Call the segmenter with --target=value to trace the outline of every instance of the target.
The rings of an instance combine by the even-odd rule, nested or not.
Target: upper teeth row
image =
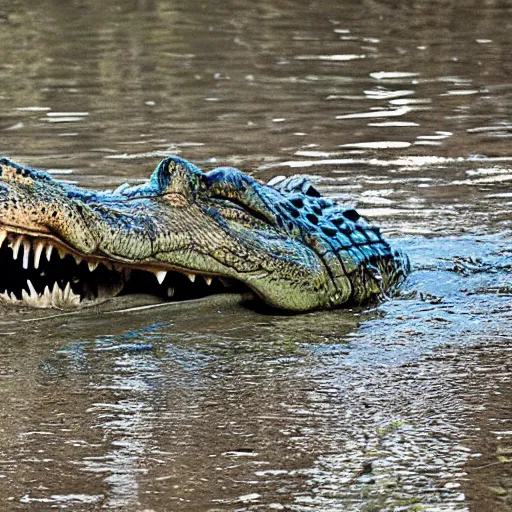
[[[153,272],[158,280],[159,284],[162,284],[167,274],[167,271],[159,271],[155,270]],[[196,276],[195,274],[187,273],[183,274],[188,277],[189,280],[193,283],[195,282]],[[213,280],[214,279],[210,276],[203,276],[205,281],[208,286],[210,286]]]
[[[39,268],[42,253],[45,252],[46,259],[49,261],[55,247],[61,260],[68,254],[65,250],[58,246],[54,247],[51,243],[45,240],[38,239],[32,240],[22,235],[13,235],[7,245],[12,249],[13,259],[17,260],[18,256],[22,255],[22,265],[24,269],[28,269],[30,260],[30,254],[32,247],[34,252],[33,265],[35,269]],[[88,267],[91,272],[96,269],[100,262],[95,260],[87,260]],[[2,245],[8,234],[5,230],[0,230],[0,246]],[[84,260],[79,255],[72,254],[77,264],[79,264]],[[106,263],[107,268],[112,268],[112,264]]]
[[[30,252],[33,247],[34,253],[33,264],[35,269],[39,268],[40,260],[44,249],[48,261],[50,260],[54,247],[53,245],[45,241],[37,239],[31,242],[31,240],[23,235],[15,235],[8,241],[8,246],[12,249],[13,257],[16,261],[21,252],[22,258],[22,264],[24,269],[28,269],[30,258]],[[0,230],[0,246],[2,245],[8,233],[4,230]],[[58,246],[57,251],[60,257],[63,258],[66,256],[66,252]],[[83,259],[74,255],[75,259],[78,265]],[[89,265],[90,270],[94,270],[98,263],[94,261],[93,268]]]
[[[35,269],[39,269],[40,260],[44,249],[45,251],[46,259],[50,261],[54,246],[47,241],[36,239],[33,242],[28,238],[23,235],[13,235],[7,244],[12,250],[14,260],[18,259],[21,249],[23,269],[28,269],[30,260],[30,252],[32,248],[34,252],[33,265]],[[158,270],[153,271],[160,285],[162,284],[168,271]],[[95,270],[99,264],[99,261],[93,260],[86,260],[88,267],[91,272]],[[8,235],[8,232],[4,230],[0,230],[0,248]],[[61,248],[57,246],[56,249],[61,259],[65,257],[67,253]],[[84,260],[79,255],[72,254],[77,264],[79,264]],[[196,274],[185,273],[191,282],[195,282]],[[205,281],[208,286],[212,283],[212,277],[208,276],[204,276]],[[104,265],[111,269],[115,266],[105,261]]]

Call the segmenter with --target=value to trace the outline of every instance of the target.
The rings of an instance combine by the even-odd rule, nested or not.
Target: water
[[[50,509],[152,511],[289,510],[293,511],[378,510],[478,511],[512,510],[510,352],[512,337],[512,155],[510,151],[512,108],[512,5],[505,1],[324,2],[188,2],[138,1],[0,2],[0,154],[51,172],[58,178],[101,189],[144,180],[164,154],[179,154],[206,169],[232,164],[264,180],[276,174],[307,173],[323,192],[357,206],[409,252],[415,269],[400,293],[377,307],[286,316],[262,314],[238,297],[219,296],[202,301],[132,311],[125,303],[70,315],[4,310],[0,322],[0,510],[46,511]]]

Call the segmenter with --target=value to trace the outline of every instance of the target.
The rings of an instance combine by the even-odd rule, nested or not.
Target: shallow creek
[[[512,47],[512,6],[507,1],[337,1],[188,2],[71,0],[0,2],[0,154],[53,173],[58,178],[94,188],[113,188],[125,182],[141,183],[164,155],[179,154],[205,169],[231,164],[265,181],[277,174],[308,173],[323,193],[352,204],[408,252],[415,269],[396,297],[363,308],[294,315],[267,314],[237,295],[221,295],[195,301],[141,308],[124,298],[83,312],[36,311],[2,308],[0,312],[0,510],[10,510],[236,511],[512,511],[511,351],[512,347]]]

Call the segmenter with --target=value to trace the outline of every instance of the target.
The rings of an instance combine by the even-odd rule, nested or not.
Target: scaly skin
[[[357,213],[321,196],[306,179],[299,176],[263,184],[235,169],[221,167],[205,174],[191,163],[176,157],[168,157],[161,162],[145,184],[132,187],[125,185],[112,192],[94,192],[57,182],[46,173],[20,166],[7,159],[0,159],[0,229],[48,240],[86,259],[112,262],[127,267],[154,270],[175,270],[180,272],[233,278],[247,285],[268,304],[285,310],[300,311],[337,306],[350,302],[360,303],[384,292],[401,280],[409,270],[408,257],[390,247],[378,230],[361,219]]]

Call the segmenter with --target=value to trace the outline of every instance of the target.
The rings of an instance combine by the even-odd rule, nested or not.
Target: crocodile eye
[[[249,224],[252,221],[258,221],[268,225],[273,226],[273,223],[266,217],[256,210],[236,199],[231,197],[227,198],[220,195],[212,195],[210,198],[221,215],[229,217],[233,214],[228,213],[224,214],[230,210],[243,213],[244,217]],[[236,212],[235,215],[239,219],[243,218]],[[279,215],[275,217],[279,220]]]

